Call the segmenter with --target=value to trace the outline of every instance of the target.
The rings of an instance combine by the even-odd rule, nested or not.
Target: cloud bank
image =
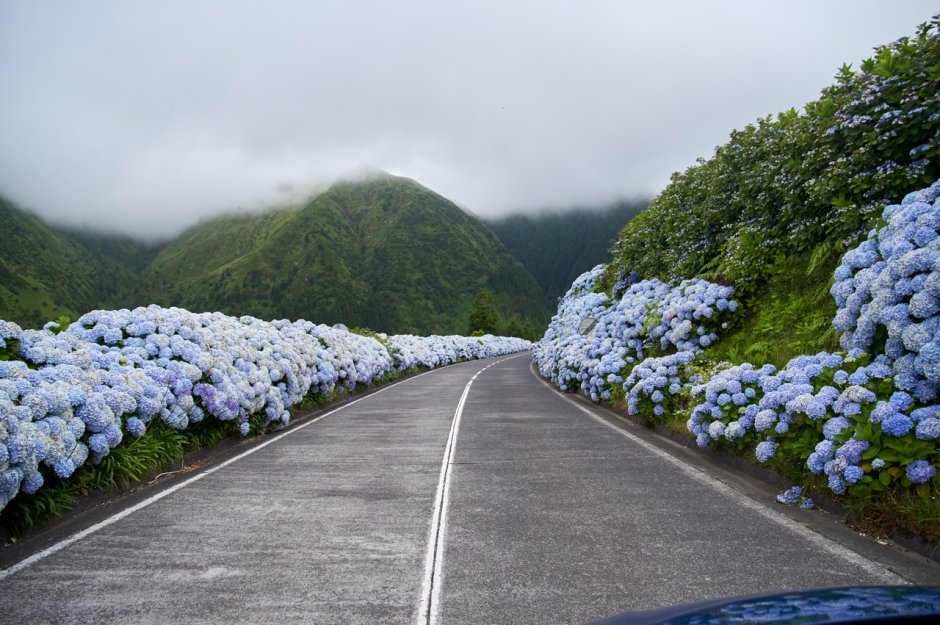
[[[153,237],[170,235],[212,213],[297,201],[331,180],[373,168],[412,177],[480,215],[489,216],[657,194],[672,174],[707,156],[736,129],[762,116],[815,100],[843,62],[858,63],[875,46],[909,34],[936,9],[929,2],[797,1],[775,6],[755,2],[483,1],[474,3],[406,0],[394,3],[357,1],[277,2],[234,1],[91,2],[2,4],[0,19],[0,193],[51,220]]]

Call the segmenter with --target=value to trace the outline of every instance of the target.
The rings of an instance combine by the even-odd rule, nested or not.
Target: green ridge
[[[647,201],[620,201],[599,209],[583,209],[532,215],[517,214],[487,222],[511,253],[519,260],[538,282],[549,305],[553,307],[577,276],[599,264],[609,260],[609,248],[623,225],[642,211],[648,205]]]
[[[410,180],[381,174],[364,181],[339,183],[301,206],[249,215],[226,215],[198,224],[163,246],[149,246],[126,237],[57,229],[4,201],[0,206],[7,230],[0,260],[0,317],[34,328],[61,315],[78,316],[91,309],[157,304],[267,318],[307,319],[328,324],[340,322],[391,333],[464,333],[475,294],[481,287],[492,293],[502,331],[521,329],[532,339],[551,314],[535,281],[485,224],[439,195]]]

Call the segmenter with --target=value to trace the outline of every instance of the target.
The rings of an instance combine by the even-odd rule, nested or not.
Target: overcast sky
[[[52,220],[152,236],[172,234],[210,213],[294,201],[330,180],[373,167],[413,178],[482,216],[601,203],[617,198],[656,195],[674,171],[684,169],[728,139],[729,132],[762,116],[815,100],[843,62],[857,64],[876,46],[910,34],[936,10],[936,1],[790,0],[786,2],[621,0],[308,1],[186,0],[132,2],[3,0],[0,4],[0,194]]]

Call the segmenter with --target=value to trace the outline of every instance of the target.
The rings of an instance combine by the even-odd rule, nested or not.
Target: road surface
[[[416,376],[350,402],[142,499],[113,504],[100,523],[0,571],[0,623],[177,623],[190,625],[216,623],[441,623],[582,623],[621,612],[742,594],[850,584],[939,583],[940,568],[922,559],[860,538],[820,513],[786,509],[773,502],[773,490],[695,459],[695,454],[636,429],[611,424],[602,413],[550,388],[533,373],[527,353],[514,357],[463,363]]]

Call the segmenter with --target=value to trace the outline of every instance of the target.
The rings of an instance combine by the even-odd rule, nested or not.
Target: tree
[[[478,331],[484,334],[497,334],[499,331],[499,316],[492,303],[492,293],[488,290],[483,288],[479,288],[471,311],[468,320],[467,334],[471,335]]]
[[[513,316],[505,326],[504,335],[506,336],[522,338],[527,338],[524,329],[517,316]]]

